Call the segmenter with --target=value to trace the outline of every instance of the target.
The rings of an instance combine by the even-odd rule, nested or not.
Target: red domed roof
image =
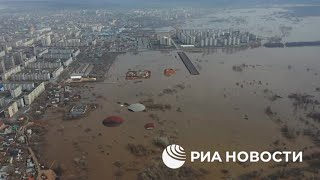
[[[107,126],[108,127],[113,127],[118,126],[124,122],[124,121],[121,117],[115,116],[111,116],[107,117],[107,118],[103,120],[103,125]]]

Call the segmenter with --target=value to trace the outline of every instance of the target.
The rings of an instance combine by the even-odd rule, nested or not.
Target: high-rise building
[[[160,43],[161,45],[170,46],[172,45],[171,40],[171,38],[166,36],[161,36],[160,39]]]
[[[36,56],[37,55],[37,51],[36,46],[33,46],[33,55]]]
[[[204,47],[205,45],[205,40],[203,38],[201,41],[201,47]]]
[[[211,37],[210,39],[209,46],[213,46],[213,38]]]
[[[232,40],[232,45],[236,45],[236,37],[233,37]]]
[[[231,35],[228,39],[228,45],[231,46],[232,44],[232,39]]]
[[[236,43],[236,45],[240,45],[240,38],[237,38]]]
[[[5,51],[0,51],[0,58],[5,56],[6,52],[5,54]]]
[[[51,45],[51,37],[50,36],[46,36],[46,45],[49,46]]]
[[[228,39],[226,37],[224,40],[224,46],[227,46],[228,44]]]
[[[209,38],[205,38],[205,45],[206,47],[209,46]]]
[[[10,58],[12,67],[15,67],[15,61],[14,56],[11,56]]]
[[[42,38],[42,46],[50,46],[51,44],[51,37],[50,36],[46,36],[43,40]]]
[[[218,40],[216,39],[214,39],[213,46],[217,46],[218,44]]]
[[[0,69],[2,72],[3,73],[6,71],[5,66],[4,59],[2,58],[0,58],[0,67],[1,65]]]
[[[196,41],[196,37],[195,36],[191,36],[191,40],[190,44],[194,45]]]

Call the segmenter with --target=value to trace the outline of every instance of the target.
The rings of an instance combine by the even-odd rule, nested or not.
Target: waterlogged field
[[[120,55],[107,74],[106,82],[92,83],[74,90],[81,95],[84,101],[97,103],[99,107],[81,120],[65,121],[58,118],[49,121],[51,125],[47,137],[48,143],[42,155],[49,162],[56,160],[64,170],[65,179],[137,179],[202,179],[237,178],[241,179],[275,177],[306,179],[310,177],[319,177],[318,173],[320,160],[316,152],[319,147],[319,121],[316,116],[319,111],[319,83],[320,78],[319,47],[301,48],[269,49],[264,48],[241,50],[237,49],[209,50],[196,53],[186,52],[201,74],[194,76],[190,75],[175,51],[160,52],[158,51],[144,52],[136,54],[128,53]],[[303,163],[298,163],[230,162],[211,162],[202,163],[198,160],[190,161],[190,151],[219,152],[223,160],[226,151],[246,152],[255,151],[259,152],[266,151],[303,151]],[[167,144],[179,144],[184,149],[187,159],[181,168],[174,170],[165,167],[161,159],[162,153]],[[125,73],[129,70],[140,70],[151,70],[151,79],[129,81],[125,80]],[[118,127],[112,128],[102,126],[102,119],[112,115],[120,116],[126,121]],[[139,102],[146,106],[146,112],[129,112],[124,105]],[[165,68],[172,68],[176,70],[176,74],[169,77],[162,75]],[[151,122],[156,124],[154,130],[145,130],[144,125]],[[56,117],[57,113],[49,112],[48,116]]]

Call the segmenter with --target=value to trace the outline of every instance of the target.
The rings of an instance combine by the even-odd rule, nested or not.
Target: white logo
[[[162,154],[162,159],[165,165],[170,168],[172,169],[176,169],[181,167],[185,163],[186,157],[184,149],[180,146],[175,144],[174,144],[167,146],[164,150]]]
[[[190,162],[192,163],[196,162],[207,163],[216,163],[214,162],[222,163],[226,162],[227,163],[234,163],[239,162],[243,163],[247,162],[249,163],[264,162],[273,162],[277,163],[286,162],[303,162],[303,151],[277,151],[273,152],[265,151],[260,152],[256,151],[226,151],[220,155],[219,151],[190,151]],[[183,166],[186,160],[186,154],[184,150],[180,145],[173,144],[166,147],[163,151],[162,155],[162,159],[165,165],[169,168],[173,169],[177,169]]]

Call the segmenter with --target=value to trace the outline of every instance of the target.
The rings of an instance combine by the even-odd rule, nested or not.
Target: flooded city
[[[121,0],[115,1],[63,1],[16,2],[4,0],[0,8],[0,180],[182,180],[213,180],[217,179],[236,180],[315,180],[320,178],[320,37],[317,30],[320,26],[320,3],[313,1],[278,2],[242,0],[238,2],[216,0],[212,2],[201,0],[197,3],[182,0],[173,2]]]
[[[83,173],[83,179],[97,179],[102,175],[108,179],[133,179],[144,171],[153,170],[148,168],[159,165],[158,159],[162,149],[161,145],[154,144],[156,140],[160,138],[166,143],[178,143],[186,149],[198,149],[223,151],[228,150],[240,151],[245,150],[267,150],[271,151],[278,149],[305,150],[308,154],[316,150],[313,134],[309,135],[307,131],[318,133],[319,121],[307,118],[305,114],[318,111],[317,104],[303,103],[297,106],[290,95],[308,95],[315,100],[319,98],[319,66],[318,62],[319,48],[302,48],[270,49],[263,48],[249,49],[221,49],[187,53],[201,74],[196,76],[190,75],[175,51],[160,51],[144,52],[136,54],[128,53],[119,55],[107,74],[104,82],[88,84],[84,87],[75,88],[88,103],[96,103],[98,108],[79,121],[64,121],[59,118],[60,114],[53,110],[48,114],[50,127],[47,137],[47,144],[43,152],[48,162],[55,161],[60,162],[62,167],[68,167],[68,179]],[[269,164],[207,164],[191,165],[195,172],[193,176],[204,176],[200,179],[211,179],[219,174],[219,177],[239,177],[255,173],[261,177],[279,173]],[[152,72],[150,79],[129,81],[125,80],[125,73],[129,70],[148,70]],[[110,115],[121,116],[125,121],[118,127],[110,128],[103,126],[102,120]],[[127,110],[126,105],[139,102],[145,104],[147,108],[144,112],[131,112]],[[291,178],[295,173],[296,164],[289,164],[285,166]],[[167,68],[175,69],[176,73],[168,78],[162,73]],[[161,167],[156,167],[155,172],[146,172],[166,176],[171,171],[158,172]],[[153,122],[155,126],[153,130],[145,130],[144,124]],[[304,162],[303,167],[313,169],[310,164]],[[234,66],[241,66],[241,70],[235,70]],[[86,164],[80,164],[83,157]],[[286,126],[288,132],[283,132]]]

